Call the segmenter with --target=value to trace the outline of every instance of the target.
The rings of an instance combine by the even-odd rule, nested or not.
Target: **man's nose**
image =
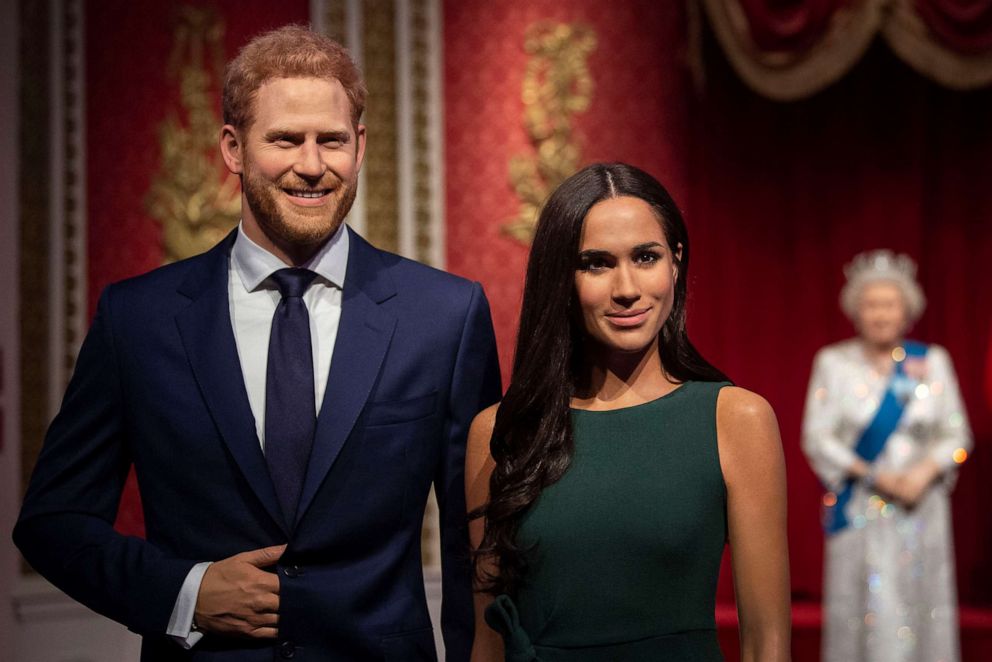
[[[294,166],[294,172],[300,176],[309,179],[319,178],[324,174],[325,166],[320,156],[320,147],[314,142],[307,141],[299,147],[297,160]]]

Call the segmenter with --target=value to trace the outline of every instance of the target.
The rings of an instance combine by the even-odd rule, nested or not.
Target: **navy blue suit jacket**
[[[207,253],[108,287],[103,293],[60,411],[48,431],[13,537],[31,565],[78,601],[144,635],[142,660],[270,660],[292,652],[294,660],[432,660],[435,654],[421,571],[420,532],[427,494],[434,483],[440,507],[443,566],[443,633],[449,661],[468,659],[473,623],[463,478],[465,439],[474,414],[500,397],[499,370],[488,304],[479,285],[378,250],[352,232],[338,333],[296,522],[284,522],[260,446],[241,371],[230,316],[227,278],[234,233]],[[279,640],[257,643],[208,635],[189,653],[164,635],[180,586],[193,564],[283,542],[289,545],[278,566],[281,594]],[[146,540],[122,536],[112,529],[125,477],[133,462],[143,503]]]

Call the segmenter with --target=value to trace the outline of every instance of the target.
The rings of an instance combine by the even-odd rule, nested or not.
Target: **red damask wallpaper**
[[[505,385],[509,378],[527,251],[524,245],[500,232],[501,225],[516,214],[519,202],[509,181],[509,160],[515,155],[535,152],[524,129],[521,90],[529,56],[524,47],[526,30],[534,23],[544,21],[586,25],[594,31],[598,44],[587,60],[594,83],[589,110],[576,115],[575,124],[582,165],[598,161],[626,161],[648,170],[669,186],[678,201],[685,188],[685,171],[680,165],[687,138],[684,97],[687,83],[680,60],[684,51],[686,20],[680,3],[659,3],[648,0],[614,3],[606,13],[601,2],[585,0],[492,3],[485,0],[451,0],[444,3],[444,52],[447,248],[448,270],[483,283],[492,307]]]

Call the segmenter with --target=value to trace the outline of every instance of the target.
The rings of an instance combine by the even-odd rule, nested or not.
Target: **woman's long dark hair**
[[[664,371],[676,380],[722,381],[727,378],[700,355],[687,338],[685,318],[690,246],[682,215],[664,187],[646,172],[624,163],[592,164],[564,181],[545,203],[540,215],[528,262],[512,379],[497,412],[490,450],[496,465],[490,479],[489,501],[469,516],[486,518],[484,537],[474,556],[477,573],[485,592],[514,594],[524,574],[526,551],[515,543],[520,520],[544,488],[560,479],[570,464],[573,448],[569,408],[578,371],[584,332],[573,288],[583,222],[592,206],[605,199],[628,196],[646,201],[658,217],[678,269],[673,306],[661,332],[659,348]],[[480,569],[483,559],[496,565],[493,573]]]

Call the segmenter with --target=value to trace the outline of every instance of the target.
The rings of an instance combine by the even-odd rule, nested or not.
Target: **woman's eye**
[[[661,257],[658,253],[651,251],[647,251],[640,253],[635,256],[635,262],[642,264],[652,264],[658,261]]]
[[[601,258],[583,258],[580,263],[580,269],[584,271],[598,271],[607,268],[608,266],[605,260]]]

